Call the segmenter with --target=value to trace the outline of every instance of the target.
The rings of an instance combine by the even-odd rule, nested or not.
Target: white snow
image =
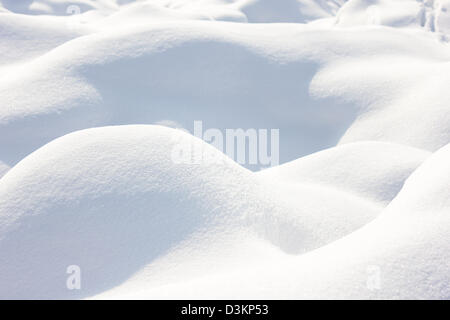
[[[311,183],[330,186],[359,196],[384,205],[388,204],[397,194],[403,186],[404,182],[415,169],[428,157],[430,153],[422,150],[389,143],[375,142],[368,141],[346,144],[307,156],[283,165],[262,171],[258,174],[267,179],[293,183]]]
[[[268,249],[264,257],[247,268],[231,267],[225,272],[194,278],[186,282],[162,285],[143,291],[132,281],[129,287],[117,288],[96,298],[181,298],[225,298],[231,296],[235,298],[263,298],[274,297],[287,299],[300,298],[378,299],[382,298],[399,299],[450,299],[449,253],[448,246],[450,238],[448,230],[450,222],[449,211],[450,145],[443,148],[433,155],[413,173],[400,193],[378,218],[357,231],[343,238],[321,248],[299,256],[288,255]],[[370,276],[379,276],[379,288],[371,286]],[[178,268],[179,276],[183,272]]]
[[[377,215],[381,209],[369,201],[325,187],[304,185],[294,186],[279,184],[287,190],[273,195],[273,182],[271,178],[260,180],[255,174],[240,166],[208,144],[179,130],[158,126],[117,126],[85,130],[57,139],[24,159],[3,177],[0,185],[1,249],[0,266],[1,297],[70,297],[77,294],[83,297],[109,289],[172,248],[192,242],[191,246],[202,242],[213,243],[231,238],[256,238],[288,253],[299,253],[335,240],[360,227]],[[176,144],[193,142],[223,158],[223,162],[197,165],[172,163],[171,152]],[[58,270],[77,261],[83,269],[85,289],[74,293],[61,286],[66,273],[57,274]],[[330,199],[326,205],[321,205],[325,194]],[[305,195],[307,199],[298,198],[299,193]],[[36,237],[40,239],[40,244],[36,246]],[[33,264],[37,269],[28,267]],[[23,280],[27,285],[21,286]]]
[[[271,298],[384,298],[449,299],[450,175],[450,0],[139,0],[46,0],[24,1],[0,0],[0,298]],[[201,120],[205,129],[280,129],[280,166],[258,171],[259,166],[240,165],[205,142],[191,135],[195,120]],[[172,157],[175,146],[192,146],[221,161],[212,163],[175,163]],[[68,291],[66,268],[72,264],[82,268],[82,289]]]

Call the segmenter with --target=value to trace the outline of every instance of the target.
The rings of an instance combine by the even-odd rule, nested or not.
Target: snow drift
[[[223,237],[258,237],[288,252],[302,252],[339,238],[363,225],[379,212],[378,206],[367,200],[322,187],[300,186],[277,198],[272,193],[272,179],[260,180],[251,172],[241,167],[211,146],[179,130],[156,126],[118,126],[81,131],[58,139],[25,158],[0,180],[1,253],[1,296],[39,298],[72,297],[73,293],[62,286],[66,266],[78,261],[85,273],[83,296],[99,292],[119,283],[157,258],[185,242],[219,241]],[[209,164],[177,164],[172,161],[172,151],[178,143],[202,149],[204,154],[214,154],[223,161]],[[319,206],[325,193],[330,201],[324,206]],[[305,201],[297,196],[303,194],[309,198]]]
[[[182,297],[197,298],[221,298],[233,296],[235,298],[262,298],[275,297],[288,299],[292,298],[373,299],[450,299],[449,253],[448,249],[450,220],[448,214],[449,210],[450,146],[446,146],[433,155],[409,177],[403,189],[379,217],[364,227],[345,237],[321,248],[300,256],[286,256],[279,253],[268,252],[264,260],[264,267],[254,265],[250,270],[236,269],[230,270],[226,273],[198,278],[188,282],[157,287],[150,291],[121,291],[119,286],[115,293],[130,298]],[[371,287],[368,282],[373,271],[379,277],[380,287]],[[117,298],[113,291],[98,297]],[[423,185],[432,187],[424,191]]]
[[[0,298],[290,298],[415,298],[450,299],[449,265],[450,117],[450,54],[450,4],[448,0],[285,0],[180,0],[22,1],[0,0]],[[188,133],[196,120],[201,120],[205,129],[280,129],[280,166],[261,170],[259,166],[240,165],[214,147]],[[218,161],[178,163],[172,157],[179,146],[201,151],[202,158]],[[77,265],[83,274],[81,290],[67,290],[67,267]]]
[[[450,52],[446,44],[438,41],[424,29],[338,28],[299,24],[250,24],[192,20],[152,22],[121,26],[118,22],[109,27],[98,27],[109,16],[74,29],[44,20],[59,30],[62,38],[41,41],[56,33],[43,26],[33,31],[43,39],[25,37],[27,33],[17,29],[20,24],[11,21],[14,37],[5,37],[5,46],[16,46],[27,52],[27,59],[12,62],[3,68],[0,83],[2,106],[0,110],[0,160],[12,166],[36,148],[58,137],[73,131],[97,126],[148,123],[170,120],[191,131],[193,120],[202,119],[206,126],[217,128],[278,128],[282,131],[280,160],[284,162],[345,142],[372,140],[394,142],[433,151],[449,142],[448,92],[447,87]],[[74,32],[85,35],[58,46],[58,42],[76,36]],[[40,55],[37,50],[50,50]]]

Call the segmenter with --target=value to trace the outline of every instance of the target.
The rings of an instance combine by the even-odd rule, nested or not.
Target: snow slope
[[[355,194],[363,198],[369,199],[374,202],[378,202],[382,205],[387,205],[397,194],[403,186],[404,182],[415,169],[431,154],[422,150],[389,143],[370,142],[349,143],[304,157],[277,167],[267,169],[257,173],[266,179],[275,180],[292,183],[312,183],[320,185],[326,185]]]
[[[275,297],[289,299],[295,298],[384,299],[450,299],[449,251],[448,246],[450,238],[449,198],[450,180],[450,144],[434,154],[410,176],[401,192],[377,219],[350,235],[323,247],[300,256],[288,256],[275,252],[268,252],[264,260],[264,267],[254,266],[246,270],[239,268],[215,275],[200,277],[187,282],[156,287],[149,291],[128,290],[124,292],[118,288],[97,298],[117,298],[116,294],[129,298],[162,298],[166,297],[215,298],[233,297],[238,298],[260,298]],[[371,281],[381,284],[378,289],[370,286]],[[371,280],[370,276],[379,276],[379,280]],[[424,190],[423,185],[431,187]]]
[[[382,25],[396,27],[415,27],[424,28],[429,31],[437,34],[444,40],[448,40],[448,36],[450,32],[449,18],[450,18],[450,0],[422,0],[418,1],[412,0],[349,0],[340,9],[336,17],[337,23],[343,26],[368,25]]]
[[[449,51],[447,46],[418,30],[415,36],[403,31],[378,29],[360,30],[314,30],[304,25],[267,25],[188,21],[173,23],[157,23],[119,31],[94,33],[68,42],[33,60],[7,68],[0,80],[0,91],[4,107],[0,110],[0,160],[12,165],[35,149],[57,137],[75,130],[96,126],[141,123],[152,123],[171,119],[190,131],[194,120],[201,119],[208,128],[278,128],[284,133],[280,137],[280,157],[282,162],[344,142],[367,140],[389,141],[434,151],[449,140],[449,120],[446,111]],[[425,115],[422,111],[425,105],[431,110]],[[407,130],[405,126],[414,126],[415,130]],[[386,72],[392,73],[386,81]]]
[[[5,164],[0,162],[0,179],[10,168]]]
[[[449,276],[450,103],[450,0],[136,0],[46,0],[22,1],[0,0],[0,298],[353,298],[417,298],[450,299]],[[201,120],[205,129],[280,129],[280,166],[262,170],[259,165],[240,164],[192,134],[195,120]],[[82,272],[82,290],[67,290],[67,266],[78,265]],[[181,147],[194,151],[192,163],[176,163],[173,152]],[[217,161],[196,163],[198,154]]]
[[[1,253],[0,268],[1,297],[54,298],[73,297],[73,293],[60,284],[66,276],[64,267],[76,261],[83,267],[85,289],[78,294],[84,296],[99,292],[119,283],[154,260],[181,245],[188,246],[187,250],[197,243],[223,241],[221,237],[257,237],[287,252],[303,252],[332,241],[356,229],[375,217],[380,210],[373,202],[324,187],[301,186],[291,190],[297,194],[281,193],[275,196],[271,188],[272,179],[260,180],[251,172],[243,168],[206,143],[181,131],[164,127],[142,125],[109,127],[85,130],[57,139],[24,159],[0,180]],[[172,151],[177,144],[186,144],[196,150],[198,145],[204,154],[211,153],[222,160],[220,164],[175,164],[171,158]],[[324,193],[330,198],[326,206],[320,206]],[[307,196],[307,201],[298,199],[300,194]]]

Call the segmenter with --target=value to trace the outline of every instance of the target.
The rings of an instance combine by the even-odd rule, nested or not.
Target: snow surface
[[[450,111],[450,0],[139,0],[40,0],[30,1],[0,0],[0,298],[290,298],[417,298],[450,299],[450,275]],[[280,166],[258,171],[259,167],[240,165],[204,141],[190,135],[195,120],[202,120],[204,128],[280,129]],[[220,162],[182,164],[173,162],[173,148],[182,145],[191,147]],[[81,266],[82,289],[67,290],[67,266]],[[371,287],[374,273],[380,286]]]
[[[276,298],[316,298],[363,299],[373,298],[410,299],[450,299],[449,247],[449,229],[450,153],[450,144],[434,154],[408,178],[402,190],[377,219],[351,234],[330,244],[300,256],[284,254],[278,251],[268,249],[260,260],[246,269],[241,267],[229,268],[225,272],[193,278],[189,281],[156,286],[150,290],[140,291],[135,282],[117,288],[96,298],[115,298],[119,296],[129,298],[162,298],[167,297],[212,298],[222,298],[226,297],[245,298],[251,297],[262,298],[272,297],[276,294]],[[381,290],[369,290],[367,285],[368,273],[374,268],[381,273]],[[140,274],[140,279],[151,280]]]
[[[10,168],[5,164],[1,162],[0,163],[0,179],[3,175],[7,174],[6,173]]]

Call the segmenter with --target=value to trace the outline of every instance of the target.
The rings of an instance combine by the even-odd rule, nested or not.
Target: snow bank
[[[377,215],[380,210],[374,204],[327,188],[301,186],[290,190],[296,194],[274,193],[272,181],[261,182],[254,174],[240,166],[208,144],[182,131],[158,126],[123,126],[91,129],[74,133],[56,140],[21,161],[0,180],[0,266],[1,297],[57,298],[82,297],[98,293],[122,282],[158,257],[163,256],[182,243],[220,241],[222,237],[251,237],[270,243],[285,252],[302,252],[335,240],[362,226]],[[175,145],[183,144],[214,154],[222,163],[200,164],[178,164],[171,159]],[[83,269],[85,287],[81,293],[69,291],[62,285],[66,277],[65,268],[70,265],[78,265]],[[319,206],[325,194],[329,200],[326,206]],[[187,250],[193,246],[186,244]]]
[[[76,130],[97,126],[156,122],[166,120],[174,121],[191,131],[194,120],[203,120],[205,127],[224,128],[277,128],[284,133],[280,136],[280,160],[284,162],[345,142],[369,140],[394,142],[433,151],[445,144],[449,138],[450,119],[445,111],[447,107],[448,60],[450,56],[449,48],[420,31],[412,35],[408,32],[378,29],[358,30],[317,30],[307,25],[272,25],[217,22],[182,21],[150,24],[107,32],[97,32],[68,42],[29,62],[8,67],[0,80],[3,107],[0,111],[0,160],[13,164],[42,145],[60,136]]]
[[[123,25],[128,23],[139,24],[144,21],[190,19],[232,21],[259,23],[288,22],[303,23],[318,19],[333,17],[346,0],[334,0],[330,1],[320,0],[285,0],[281,2],[272,0],[202,0],[198,1],[184,0],[134,0],[126,1],[104,0],[100,1],[84,0],[77,0],[68,2],[47,0],[24,1],[2,0],[0,4],[7,10],[17,13],[31,15],[51,15],[62,16],[75,13],[72,9],[78,14],[96,15],[97,18],[108,17],[108,23],[115,22]]]
[[[0,298],[426,298],[449,299],[449,218],[450,96],[449,0],[326,0],[235,0],[174,0],[140,1],[124,0],[24,1],[0,0]],[[280,129],[280,167],[262,170],[237,163],[209,145],[184,131],[150,124],[161,124],[193,131],[194,120],[201,120],[204,129]],[[181,146],[220,161],[213,162],[176,163],[173,152]],[[81,267],[82,290],[68,290],[66,286],[70,266]]]
[[[227,223],[233,216],[242,213],[238,197],[242,198],[248,185],[245,180],[246,171],[224,156],[224,164],[205,166],[174,165],[171,160],[171,149],[185,134],[172,129],[135,126],[87,130],[58,139],[20,162],[0,181],[0,236],[1,265],[0,278],[0,297],[56,298],[85,296],[106,289],[119,283],[155,257],[160,255],[193,233],[213,232],[222,225],[238,228],[239,218],[233,223]],[[85,287],[81,293],[71,292],[65,287],[66,269],[69,265],[78,265],[82,268]]]
[[[422,150],[389,143],[373,142],[358,142],[343,145],[307,156],[274,168],[267,169],[258,173],[262,178],[292,183],[313,183],[319,185],[326,185],[352,193],[366,199],[386,205],[395,197],[402,187],[404,182],[417,167],[431,154]]]
[[[422,28],[435,33],[446,41],[450,35],[449,21],[450,15],[450,0],[420,0],[422,1],[411,0],[349,0],[339,10],[336,17],[336,23],[341,26],[374,25],[381,25],[395,27]]]
[[[25,15],[20,15],[8,13],[4,13],[0,11],[0,70],[5,73],[4,69],[10,65],[13,66],[31,59],[36,58],[61,45],[66,42],[83,35],[88,32],[80,28],[71,30],[69,22],[59,17],[40,17]]]
[[[80,8],[80,12],[83,12],[93,10],[102,10],[115,9],[118,7],[117,2],[126,2],[128,1],[102,0],[74,0],[68,1],[42,0],[23,0],[19,1],[15,0],[1,0],[0,3],[3,7],[12,12],[21,14],[34,15],[66,15],[72,12],[67,7],[74,6]]]
[[[449,251],[448,251],[450,220],[448,213],[450,209],[448,194],[450,186],[450,145],[441,149],[429,158],[412,174],[399,194],[380,216],[363,228],[333,243],[300,256],[290,256],[269,250],[265,258],[260,260],[264,267],[255,264],[246,269],[231,268],[226,272],[200,277],[187,282],[156,286],[149,290],[133,291],[126,287],[117,288],[96,298],[114,298],[118,296],[129,298],[181,298],[276,298],[369,299],[450,299],[450,294]]]

